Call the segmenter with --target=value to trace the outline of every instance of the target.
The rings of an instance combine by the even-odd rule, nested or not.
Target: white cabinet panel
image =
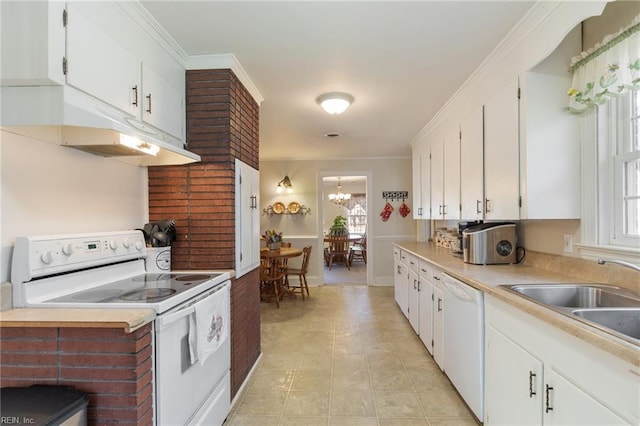
[[[404,315],[408,318],[409,302],[409,283],[408,268],[406,262],[406,254],[400,249],[398,255],[394,260],[395,275],[394,276],[394,292],[395,300]]]
[[[603,425],[612,426],[629,424],[572,383],[560,373],[552,368],[545,368],[544,401],[544,424],[550,426],[579,425],[583,426],[594,425]]]
[[[444,363],[444,352],[443,354],[445,336],[443,331],[444,301],[444,294],[440,271],[434,270],[433,293],[434,297],[433,306],[433,356],[440,369],[443,369]]]
[[[430,146],[431,162],[431,217],[434,219],[444,219],[444,160],[444,142],[442,138],[437,139],[433,140]]]
[[[466,220],[479,220],[484,218],[484,153],[483,120],[483,107],[477,109],[461,123],[460,172],[461,219]]]
[[[63,16],[65,3],[60,1],[1,1],[0,6],[1,10],[0,37],[1,70],[0,74],[1,84],[5,86],[50,85],[62,85],[65,81],[63,70],[63,59],[65,55],[65,28],[63,24]]]
[[[184,94],[173,86],[157,72],[147,65],[143,63],[142,68],[142,88],[143,92],[142,101],[142,120],[180,139],[184,139],[184,102]]]
[[[484,141],[485,161],[485,218],[492,220],[516,220],[520,218],[519,198],[520,194],[519,183],[519,156],[518,97],[518,82],[516,78],[509,82],[486,103],[484,109],[484,127],[485,137]]]
[[[428,147],[414,150],[412,158],[413,206],[413,219],[430,219],[431,182],[429,150]]]
[[[444,140],[444,219],[449,220],[460,219],[460,129],[456,128],[445,135]]]
[[[429,353],[433,354],[433,316],[434,312],[433,307],[433,269],[425,262],[419,261],[419,309],[419,318],[418,322],[419,336]]]
[[[259,206],[259,172],[255,169],[237,159],[236,158],[235,163],[236,170],[235,185],[236,255],[236,276],[239,277],[259,266],[260,258],[260,235],[259,222],[260,218],[258,206]]]
[[[140,62],[135,55],[119,44],[101,30],[70,3],[67,7],[68,16],[67,35],[67,73],[66,80],[68,84],[89,94],[119,109],[135,116],[138,115],[141,98]]]
[[[542,412],[541,408],[543,393],[543,365],[541,361],[498,331],[493,327],[487,325],[486,344],[485,385],[485,425],[490,426],[497,425],[512,426],[515,420],[522,425],[542,425]]]

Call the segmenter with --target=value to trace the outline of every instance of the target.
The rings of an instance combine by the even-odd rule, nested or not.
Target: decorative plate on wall
[[[299,203],[295,202],[290,202],[287,208],[287,209],[290,214],[297,214],[300,210],[301,207]]]
[[[280,214],[284,213],[285,209],[285,205],[281,202],[277,202],[273,204],[272,208],[274,213],[276,214]]]

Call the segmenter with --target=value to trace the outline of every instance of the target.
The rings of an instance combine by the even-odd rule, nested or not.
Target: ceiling
[[[411,153],[409,143],[464,82],[534,3],[527,1],[361,1],[336,1],[142,1],[143,5],[189,55],[234,54],[264,98],[260,111],[260,160],[409,157]],[[342,115],[328,115],[315,101],[320,94],[335,91],[348,92],[356,100]],[[339,133],[339,138],[324,137],[329,133]]]

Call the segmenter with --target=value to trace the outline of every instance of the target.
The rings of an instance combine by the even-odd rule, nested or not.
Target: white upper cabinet
[[[136,54],[97,25],[96,18],[85,15],[90,9],[85,6],[82,10],[70,3],[67,7],[68,18],[67,29],[67,83],[123,111],[133,115],[137,119],[182,140],[184,139],[184,90],[178,89],[184,87],[184,74],[180,75],[181,80],[173,83],[159,71],[164,71],[159,65],[152,67],[140,53]],[[124,33],[127,27],[136,24],[124,15],[121,20],[115,20],[109,31]],[[174,70],[168,69],[165,73],[173,75]]]
[[[413,219],[430,219],[431,182],[430,169],[430,153],[428,147],[420,147],[415,149],[412,156],[413,196]]]
[[[23,93],[33,93],[37,86],[43,96],[53,96],[40,89],[44,86],[61,86],[60,94],[69,92],[88,95],[131,116],[130,124],[143,132],[182,148],[185,137],[185,71],[168,44],[164,45],[150,35],[149,23],[142,16],[140,10],[128,3],[111,1],[95,2],[72,2],[66,3],[56,1],[0,2],[2,9],[2,86],[32,86]],[[10,102],[20,102],[19,95]],[[57,110],[49,113],[55,115]]]
[[[2,34],[1,41],[1,68],[0,77],[2,86],[45,85],[62,85],[65,81],[63,70],[63,59],[65,55],[65,30],[63,22],[64,2],[26,1],[0,1]]]
[[[434,219],[460,219],[460,131],[457,127],[447,133],[443,138],[433,139],[431,146],[431,217]]]
[[[484,137],[485,211],[485,220],[516,220],[520,218],[519,156],[518,97],[518,80],[514,78],[509,81],[484,104]]]
[[[484,155],[483,126],[483,107],[475,109],[461,124],[460,159],[460,181],[461,219],[468,220],[479,220],[484,218],[484,163],[483,159]]]
[[[431,165],[431,195],[430,206],[432,219],[444,219],[444,188],[445,184],[444,179],[444,142],[442,138],[436,138],[431,141],[430,147]]]
[[[143,64],[142,71],[142,88],[143,92],[142,101],[142,120],[156,127],[164,130],[172,135],[182,139],[184,136],[184,95],[159,74],[146,64]]]
[[[123,111],[135,116],[139,115],[141,91],[141,77],[140,60],[131,52],[119,44],[105,33],[75,7],[72,2],[67,5],[68,20],[67,29],[67,71],[66,80],[67,84],[85,92]]]
[[[460,129],[457,127],[445,134],[444,141],[444,219],[460,219]]]

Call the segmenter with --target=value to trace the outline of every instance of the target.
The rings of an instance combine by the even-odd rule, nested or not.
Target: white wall
[[[323,276],[321,243],[322,231],[326,226],[322,222],[324,207],[318,191],[322,176],[357,175],[368,175],[367,185],[369,189],[367,203],[369,216],[368,221],[368,256],[371,260],[368,264],[368,280],[370,285],[393,285],[393,261],[392,242],[397,241],[414,241],[417,233],[416,221],[409,216],[403,219],[397,212],[401,203],[397,201],[392,204],[396,208],[389,221],[383,223],[379,215],[386,202],[382,197],[382,191],[408,191],[410,198],[405,202],[411,206],[412,187],[411,158],[391,159],[363,159],[292,161],[260,161],[261,210],[277,201],[287,204],[294,201],[311,208],[311,214],[306,216],[281,215],[261,216],[261,231],[268,229],[275,229],[283,232],[284,239],[291,241],[297,246],[312,244],[314,248],[308,278],[312,284],[322,284]],[[275,190],[276,183],[286,175],[290,177],[293,187],[293,194],[277,194]]]
[[[0,166],[1,226],[2,255],[0,265],[0,282],[9,280],[12,249],[17,236],[123,230],[139,228],[148,220],[146,168],[136,167],[41,140],[56,141],[58,136],[55,130],[48,129],[37,136],[41,139],[14,134],[3,128],[0,132],[1,142]]]

